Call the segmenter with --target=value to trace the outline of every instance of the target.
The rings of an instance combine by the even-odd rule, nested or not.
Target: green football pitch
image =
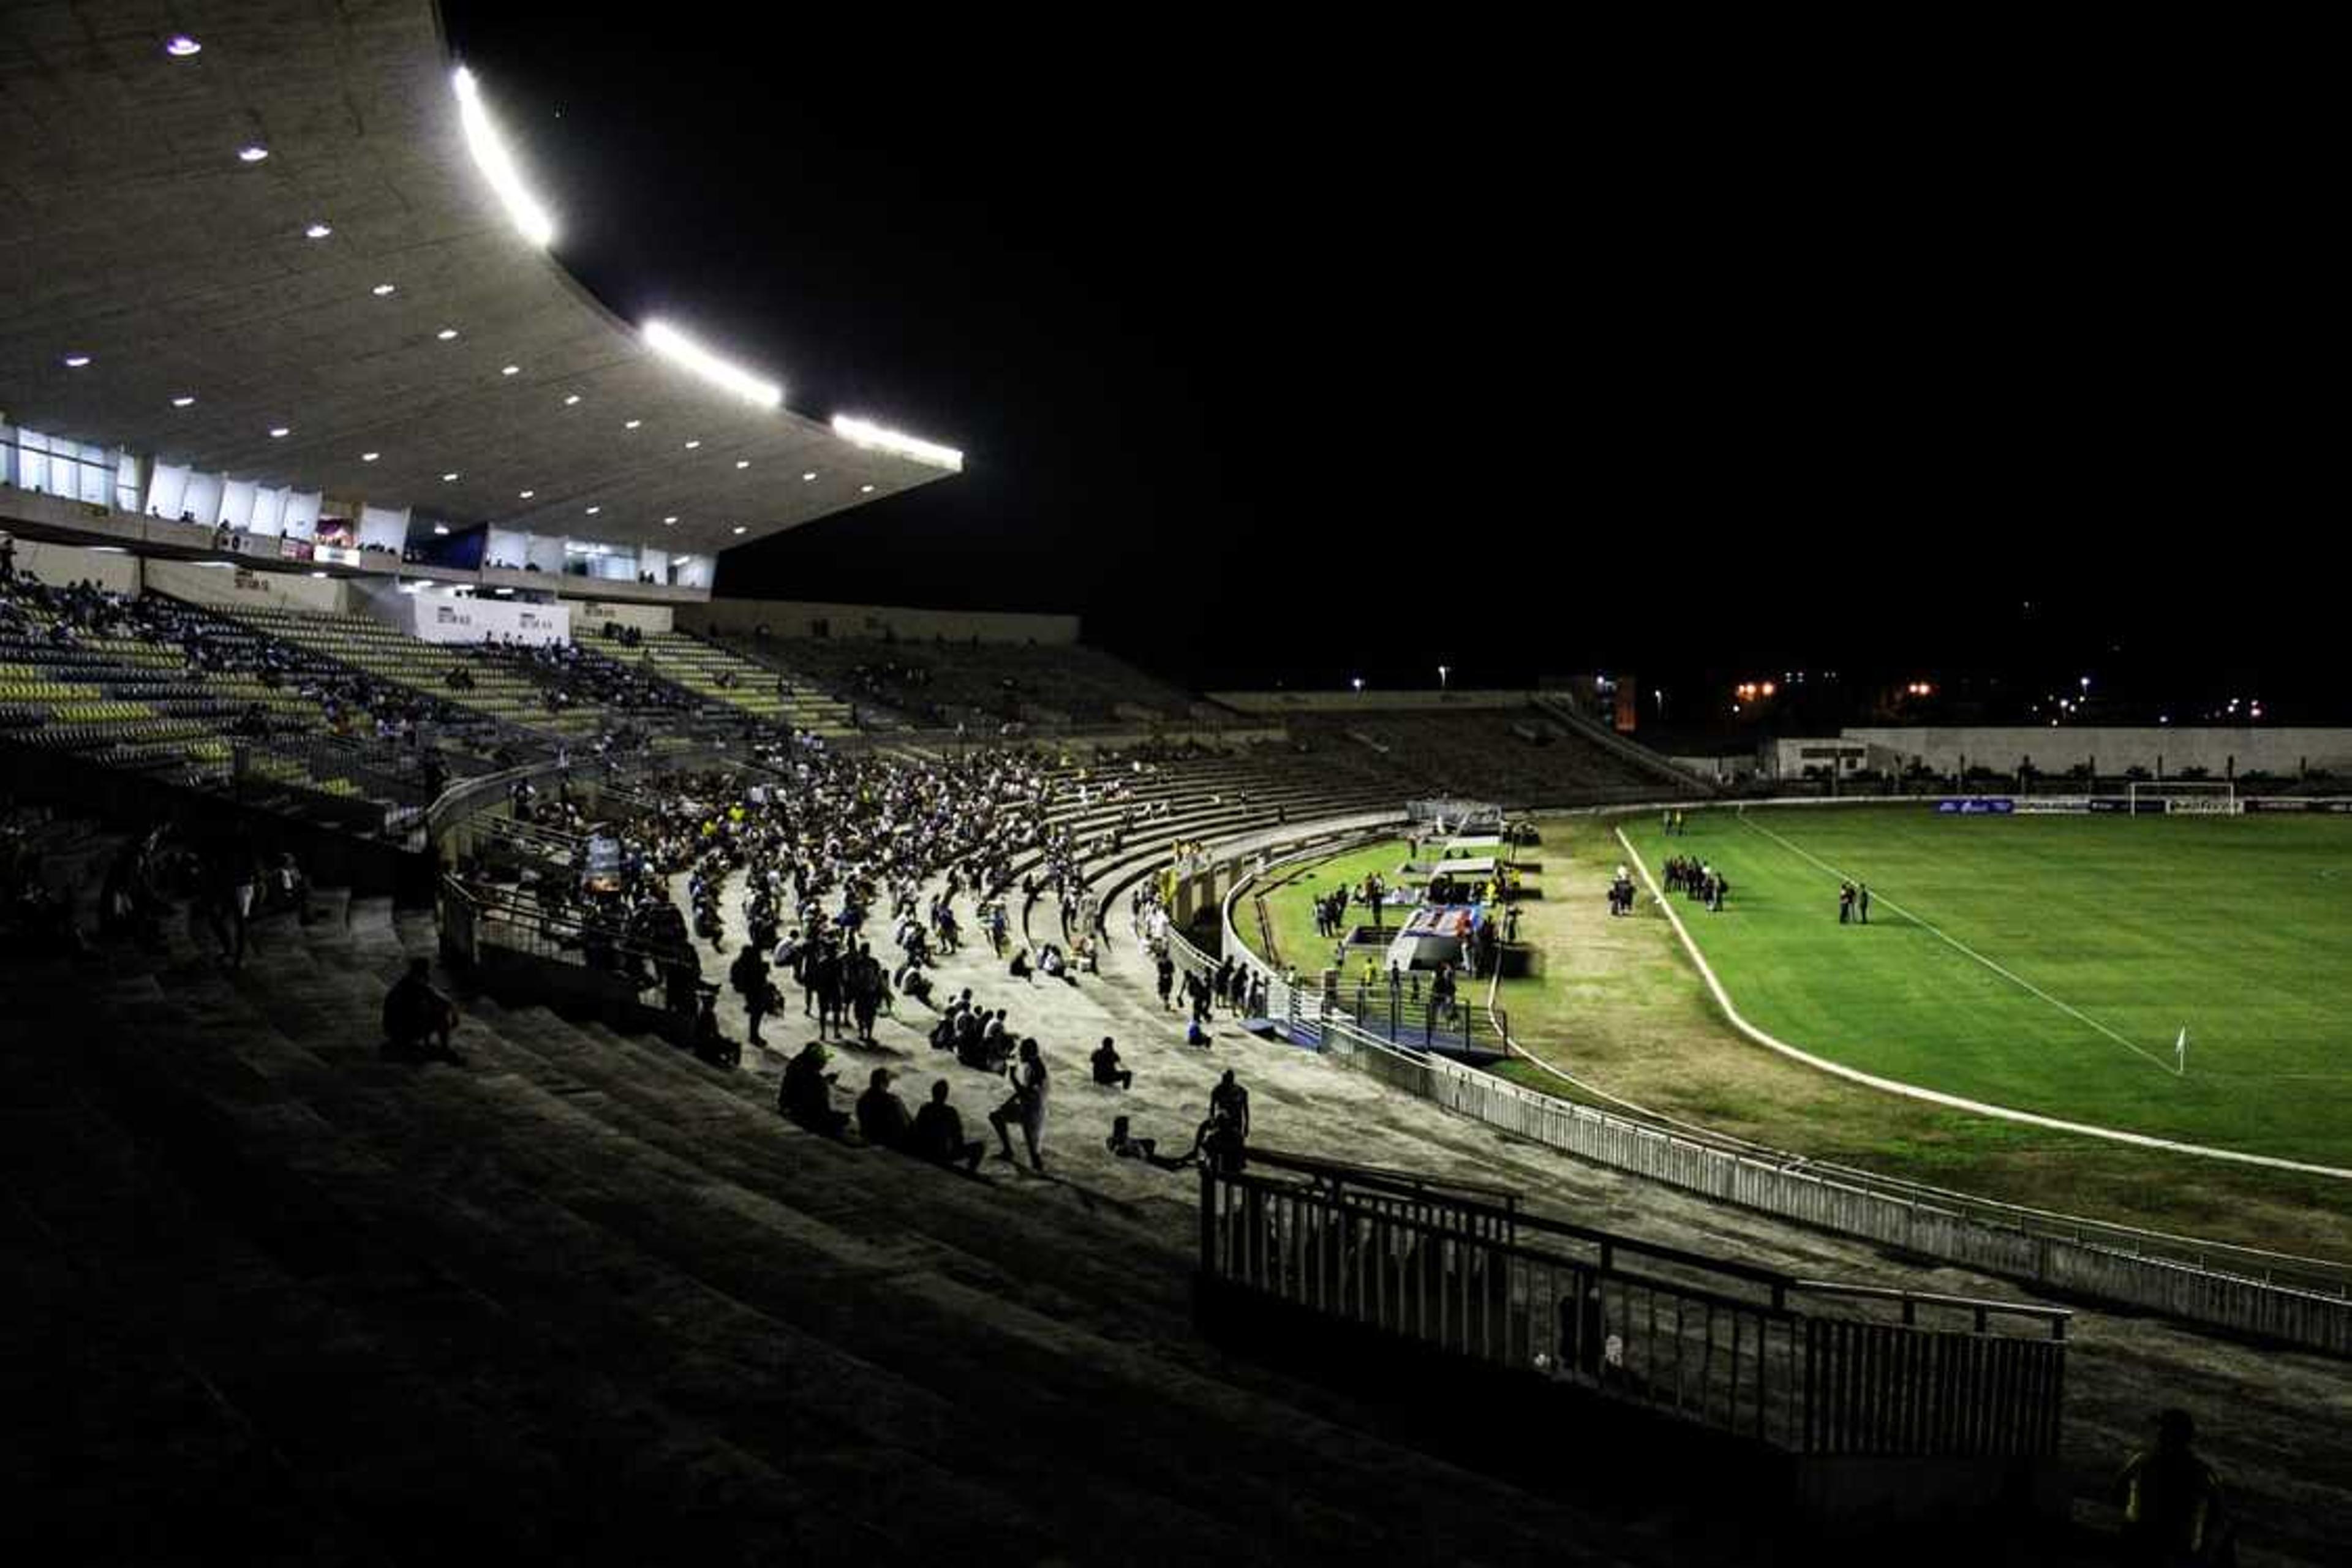
[[[2315,817],[1944,816],[1922,805],[1691,811],[1686,833],[1667,838],[1654,816],[1622,825],[1654,876],[1671,854],[1699,858],[1729,878],[1726,910],[1712,913],[1677,893],[1668,896],[1741,1016],[1783,1043],[1871,1074],[1984,1102],[2133,1132],[2339,1167],[2352,1167],[2352,820]],[[1838,887],[1844,877],[1866,881],[1874,897],[1869,925],[1838,923]],[[2176,1039],[2187,1028],[2186,1072],[2176,1071]]]

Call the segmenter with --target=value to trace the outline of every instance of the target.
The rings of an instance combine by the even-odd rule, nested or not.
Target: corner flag
[[[2185,1025],[2180,1030],[2176,1042],[2176,1072],[2185,1077],[2185,1057],[2187,1038],[2187,1030]]]

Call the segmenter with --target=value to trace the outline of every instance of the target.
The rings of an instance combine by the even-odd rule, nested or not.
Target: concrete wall
[[[2088,759],[2102,774],[2120,774],[2134,766],[2174,775],[2192,767],[2203,767],[2215,778],[2257,771],[2291,777],[2309,768],[2352,774],[2352,729],[2300,727],[1927,727],[1846,728],[1843,737],[1906,759],[1922,759],[1937,771],[1949,773],[1965,762],[2010,773],[2026,757],[2043,773],[2061,773]]]
[[[681,629],[748,634],[763,622],[776,637],[813,637],[813,624],[826,621],[831,637],[845,639],[880,638],[887,630],[898,640],[929,642],[937,637],[963,641],[1066,645],[1078,641],[1081,625],[1076,616],[937,610],[809,602],[715,598],[703,605],[681,606],[676,621]]]
[[[20,538],[16,540],[16,562],[18,571],[34,574],[44,583],[56,587],[92,580],[103,590],[128,595],[138,594],[141,582],[140,559],[132,555]]]
[[[662,633],[673,630],[674,612],[670,606],[618,604],[607,601],[579,600],[565,596],[562,602],[571,608],[573,636],[579,640],[592,640],[601,636],[604,625],[634,626],[642,632]]]
[[[1530,694],[1517,690],[1481,690],[1363,692],[1345,691],[1225,691],[1208,693],[1211,700],[1243,712],[1274,714],[1295,712],[1365,713],[1451,710],[1514,709],[1530,704]]]
[[[152,559],[145,562],[145,584],[153,590],[200,604],[222,607],[232,612],[254,608],[275,608],[315,612],[349,613],[354,606],[349,580],[314,578],[303,573],[259,572]]]

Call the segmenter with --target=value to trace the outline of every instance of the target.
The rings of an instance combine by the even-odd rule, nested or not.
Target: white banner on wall
[[[438,643],[479,643],[494,636],[502,641],[519,640],[530,644],[551,644],[570,641],[569,609],[556,605],[511,603],[495,599],[457,598],[439,594],[400,595],[412,616],[402,627],[425,641]]]

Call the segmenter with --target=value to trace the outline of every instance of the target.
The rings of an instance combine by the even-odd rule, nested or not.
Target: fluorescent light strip
[[[914,437],[854,416],[835,416],[831,426],[837,436],[863,447],[887,452],[934,467],[961,472],[964,455],[959,450]]]
[[[646,321],[640,332],[647,345],[660,354],[714,384],[760,406],[771,409],[780,408],[783,400],[782,386],[730,362],[662,320]]]
[[[475,163],[499,198],[515,227],[532,244],[544,249],[553,244],[556,231],[550,214],[527,187],[510,153],[480,99],[478,82],[469,69],[461,66],[453,73],[453,83],[460,104],[461,121],[467,145]]]

